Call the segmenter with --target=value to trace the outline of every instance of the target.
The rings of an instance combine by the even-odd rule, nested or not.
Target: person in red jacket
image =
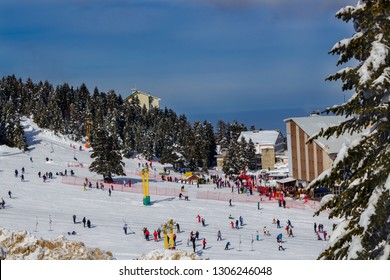
[[[203,246],[203,248],[204,250],[207,243],[205,237],[202,242]]]
[[[156,237],[158,237],[156,229],[153,234],[154,238],[154,241],[157,242],[158,240],[158,238]]]
[[[148,242],[149,238],[150,233],[148,229],[145,229],[144,235],[145,233],[145,238]]]
[[[201,218],[199,214],[197,217],[199,224],[201,222]]]

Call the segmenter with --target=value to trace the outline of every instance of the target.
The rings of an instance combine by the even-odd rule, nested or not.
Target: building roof
[[[241,132],[241,133],[238,140],[241,140],[242,136],[248,143],[249,139],[252,139],[252,142],[256,145],[275,145],[279,136],[280,132],[275,130],[264,130],[256,131],[258,130],[254,131],[247,131]]]
[[[286,177],[288,178],[280,179],[276,180],[277,183],[279,183],[283,184],[296,181],[297,179],[290,177]]]
[[[132,91],[131,95],[126,99],[128,99],[133,97],[137,95],[138,94],[146,95],[147,96],[151,97],[155,99],[161,100],[160,98],[153,96],[148,93],[143,92],[139,90],[134,89],[130,90]]]
[[[292,120],[310,137],[314,136],[317,133],[323,128],[324,130],[330,127],[339,125],[349,119],[343,116],[325,116],[314,115],[306,117],[296,117],[283,120],[286,122]],[[327,139],[322,136],[314,141],[325,150],[329,154],[338,153],[341,148],[343,143],[350,142],[362,135],[362,133],[355,133],[353,134],[345,133],[338,137],[332,136]]]

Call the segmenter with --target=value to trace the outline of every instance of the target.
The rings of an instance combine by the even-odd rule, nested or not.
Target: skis
[[[128,225],[127,226],[128,232],[128,234],[135,234],[135,232],[129,227],[127,221],[126,223],[125,219],[123,219],[124,224]]]

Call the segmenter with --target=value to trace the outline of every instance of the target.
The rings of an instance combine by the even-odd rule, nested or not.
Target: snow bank
[[[187,252],[180,250],[163,250],[157,249],[143,255],[139,258],[137,259],[142,260],[201,260],[201,258],[196,254],[191,252]]]
[[[35,260],[109,260],[113,259],[112,253],[103,251],[97,248],[93,248],[93,249],[85,247],[83,242],[68,241],[64,236],[60,236],[55,239],[50,241],[48,240],[39,239],[32,234],[26,231],[10,231],[0,227],[0,241],[2,256],[1,254],[1,259],[15,260],[28,260],[26,259]]]

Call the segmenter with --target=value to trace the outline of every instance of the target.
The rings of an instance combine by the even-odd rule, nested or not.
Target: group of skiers
[[[25,175],[25,169],[26,168],[22,167],[22,174],[20,175],[21,181],[22,182],[26,181],[25,180],[24,173]],[[17,169],[16,170],[15,168],[14,174],[17,179],[19,172]]]
[[[196,251],[196,241],[199,240],[199,231],[196,231],[195,233],[192,231],[191,231],[189,239],[187,241],[187,246],[189,246],[190,241],[192,244],[194,254]],[[202,249],[206,249],[206,246],[207,242],[205,238],[203,238],[202,241]]]
[[[244,226],[244,221],[242,216],[240,216],[239,219],[238,219],[234,222],[235,221],[230,221],[230,225],[232,229],[240,229],[240,226]],[[230,214],[229,217],[229,219],[232,220],[234,220],[234,216],[233,218]]]
[[[43,182],[46,182],[47,179],[53,179],[53,173],[51,172],[47,172],[43,174],[39,171],[38,173],[38,177],[41,178],[42,176]]]
[[[90,220],[88,219],[87,221],[86,217],[83,217],[82,222],[85,228],[86,227],[91,228],[92,225]],[[73,223],[75,224],[79,223],[76,220],[76,215],[73,215]]]
[[[322,240],[321,236],[320,235],[321,232],[323,235],[324,240],[327,240],[327,233],[323,228],[323,224],[319,224],[317,230],[317,225],[318,224],[314,223],[314,231],[316,235],[318,240]]]

